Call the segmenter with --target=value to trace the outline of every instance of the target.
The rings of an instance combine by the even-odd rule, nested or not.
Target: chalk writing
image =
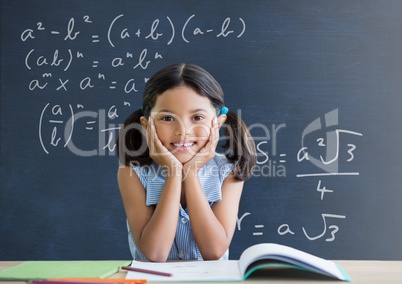
[[[115,105],[110,106],[108,110],[100,109],[97,111],[84,110],[84,106],[78,103],[75,108],[70,103],[66,108],[58,104],[52,105],[48,102],[43,108],[39,120],[38,135],[41,146],[43,150],[46,154],[50,154],[51,150],[57,147],[67,148],[74,154],[84,157],[95,156],[95,155],[102,156],[108,154],[113,156],[115,149],[115,140],[117,134],[121,126],[114,123],[110,123],[110,121],[119,117],[118,112],[118,107]],[[98,131],[97,138],[97,145],[92,145],[93,149],[88,150],[78,146],[74,142],[74,133],[80,130],[80,136],[87,135],[93,131]],[[124,102],[123,107],[128,107],[131,105]],[[81,129],[77,129],[77,125],[83,126]]]
[[[302,231],[307,239],[311,241],[314,241],[319,239],[323,237],[327,234],[327,228],[328,230],[329,228],[331,237],[324,240],[330,242],[331,242],[335,240],[335,235],[339,230],[339,226],[335,225],[332,225],[328,226],[327,221],[328,218],[344,219],[347,217],[344,215],[332,214],[322,213],[321,216],[323,220],[323,228],[321,233],[315,236],[311,236],[307,233],[307,229],[303,226]],[[283,224],[278,227],[277,232],[279,235],[283,236],[289,234],[294,235],[296,234],[291,228],[289,224]]]
[[[307,161],[312,163],[319,168],[323,170],[323,172],[313,173],[307,173],[297,174],[297,177],[329,176],[334,175],[359,175],[359,173],[354,171],[348,172],[340,172],[339,169],[340,146],[341,134],[345,134],[355,136],[363,136],[363,134],[358,132],[342,129],[338,129],[331,130],[326,133],[326,138],[320,137],[316,140],[316,145],[320,148],[326,148],[326,159],[321,155],[317,158],[310,154],[309,147],[304,145],[307,136],[323,129],[322,127],[320,117],[308,125],[303,132],[302,137],[302,145],[297,154],[297,161],[300,162]],[[326,127],[329,127],[338,125],[338,109],[337,109],[326,114],[325,121]],[[348,143],[346,151],[347,155],[346,162],[352,162],[354,158],[354,152],[356,149],[356,145]]]
[[[295,176],[299,178],[329,176],[355,176],[360,174],[356,171],[340,171],[339,168],[341,163],[340,158],[340,148],[341,134],[360,137],[364,135],[358,132],[337,128],[339,121],[339,117],[338,108],[325,114],[324,122],[325,127],[322,126],[320,117],[316,119],[305,128],[302,134],[302,145],[297,154],[297,160],[299,163],[308,162],[313,164],[322,170],[322,172],[306,173],[298,174]],[[328,242],[333,242],[336,238],[335,234],[341,229],[338,225],[327,225],[327,219],[331,218],[340,219],[345,219],[346,215],[322,213],[321,215],[323,220],[323,229],[321,233],[315,236],[311,236],[303,225],[302,230],[306,238],[311,241],[317,240],[325,236],[329,229],[331,237],[324,239]],[[304,146],[308,136],[326,129],[330,129],[326,133],[326,137],[318,137],[315,141],[318,148],[326,149],[326,157],[320,154],[318,159],[314,157],[308,146]],[[333,193],[335,189],[331,189],[322,184],[322,180],[320,178],[317,184],[316,191],[320,193],[320,201],[324,200],[325,194]],[[355,151],[358,147],[354,144],[348,143],[346,149],[346,162],[349,163],[353,161],[355,157]],[[289,233],[294,234],[290,229],[289,225],[283,224],[278,229],[279,235],[284,235]]]
[[[166,44],[171,45],[174,41],[176,34],[176,29],[180,30],[181,40],[186,43],[190,43],[189,36],[200,36],[208,34],[215,34],[215,38],[234,36],[238,38],[242,37],[246,30],[246,23],[242,18],[232,19],[231,17],[227,17],[215,26],[207,28],[200,28],[200,23],[197,19],[195,14],[190,15],[185,22],[182,27],[177,27],[170,17],[166,16],[167,23],[162,22],[159,18],[152,21],[148,29],[144,29],[136,27],[123,26],[125,24],[116,25],[120,21],[124,21],[124,14],[119,14],[109,24],[106,34],[108,44],[112,47],[116,47],[116,40],[129,40],[134,35],[138,38],[142,38],[150,40],[160,40],[161,37],[167,38]],[[70,18],[65,31],[61,32],[56,30],[50,30],[50,35],[58,36],[64,34],[63,41],[70,41],[79,40],[81,32],[76,29],[76,18]],[[45,24],[40,21],[37,25],[36,29],[28,28],[21,33],[20,38],[22,42],[35,39],[37,32],[46,32]],[[99,34],[91,34],[92,43],[99,43],[101,40]],[[90,24],[94,23],[87,14],[82,19],[83,23]],[[170,27],[169,35],[165,36],[166,30],[166,26]],[[235,20],[239,23],[232,24]]]
[[[286,168],[285,166],[287,153],[279,153],[279,161],[278,158],[277,141],[279,130],[286,127],[285,123],[279,124],[281,125],[272,124],[271,129],[262,124],[257,123],[250,126],[250,131],[260,130],[265,135],[261,136],[253,136],[256,144],[257,164],[253,169],[253,177],[286,177]],[[269,145],[269,141],[271,141],[271,148]],[[266,148],[270,148],[270,152],[268,149]],[[261,142],[257,142],[261,140]]]
[[[263,232],[259,230],[255,232],[253,232],[254,237],[255,236],[262,236],[263,234]],[[254,228],[257,229],[263,229],[264,227],[264,225],[260,224],[262,225],[254,225]]]
[[[251,214],[252,213],[247,212],[245,213],[239,218],[237,218],[237,228],[240,232],[241,228],[241,224],[243,219],[247,216]]]
[[[63,116],[63,111],[61,105],[55,105],[51,107],[49,102],[44,107],[41,113],[39,121],[39,138],[42,148],[46,154],[49,154],[49,149],[45,146],[48,144],[51,146],[56,147],[58,146],[61,139],[62,139],[59,133],[65,128],[59,128],[58,125],[64,125]],[[49,119],[48,121],[52,130],[51,132],[51,136],[47,143],[44,142],[43,135],[43,124],[44,116],[47,110],[49,110],[54,119]],[[63,132],[66,134],[65,139],[64,148],[70,141],[73,133],[74,127],[74,119],[70,120],[71,126],[68,128],[70,131],[69,133]],[[74,113],[73,108],[70,103],[69,108],[69,113],[73,119]]]
[[[67,17],[64,21],[55,23],[40,19],[20,32],[20,40],[27,49],[23,60],[26,70],[33,75],[26,84],[28,90],[37,94],[45,94],[56,93],[74,96],[85,96],[97,89],[102,89],[119,94],[135,94],[144,87],[137,85],[146,83],[150,74],[144,73],[153,63],[164,59],[163,52],[156,49],[152,42],[164,41],[167,46],[172,46],[177,40],[189,45],[199,37],[213,36],[216,41],[231,37],[239,40],[246,32],[246,22],[241,18],[224,17],[211,22],[208,18],[209,27],[205,27],[204,20],[191,13],[185,21],[178,24],[170,16],[142,20],[137,26],[132,24],[132,19],[121,13],[111,17],[111,21],[99,25],[99,21],[88,14],[80,16]],[[101,155],[115,151],[114,138],[120,126],[114,124],[106,126],[105,120],[118,118],[116,105],[109,109],[107,117],[104,110],[92,110],[72,101],[69,105],[63,105],[47,103],[40,112],[38,132],[39,142],[44,152],[50,154],[52,149],[62,147],[68,149],[73,153],[85,156]],[[77,121],[83,125],[79,131],[85,130],[98,136],[100,146],[96,147],[91,150],[83,150],[74,143],[74,134],[77,130]],[[115,77],[114,69],[124,69],[123,73],[132,74],[124,78]],[[93,48],[103,47],[106,53],[92,53]],[[132,105],[125,97],[123,105],[128,107]],[[54,47],[48,49],[42,46]],[[84,70],[77,73],[77,69]]]
[[[341,165],[349,164],[353,163],[358,153],[358,147],[356,143],[341,143],[341,140],[350,139],[356,137],[363,137],[362,133],[338,128],[338,109],[325,113],[324,123],[325,127],[322,126],[320,118],[316,119],[303,130],[301,142],[302,146],[297,152],[296,159],[299,164],[304,163],[312,164],[316,167],[320,168],[321,171],[308,172],[295,174],[297,178],[311,178],[325,176],[337,178],[341,176],[355,176],[359,174],[357,171],[341,171]],[[323,238],[326,242],[332,242],[336,240],[337,233],[340,231],[342,219],[346,219],[346,215],[329,213],[321,213],[322,224],[314,225],[308,220],[308,225],[295,226],[288,223],[282,223],[276,229],[276,233],[280,236],[291,236],[302,234],[308,241],[316,241]],[[272,160],[277,154],[278,150],[276,146],[277,140],[278,129],[286,127],[286,124],[282,124],[278,127],[272,127],[272,132],[260,125],[257,127],[264,130],[265,136],[256,138],[263,138],[263,141],[256,143],[256,149],[258,156],[256,169],[263,167],[269,169],[269,173],[265,169],[265,175],[258,175],[258,171],[253,171],[253,176],[276,177],[284,176],[277,170],[277,166],[282,166],[286,163],[287,153],[279,153],[279,165],[277,160]],[[334,194],[335,190],[327,180],[318,179],[315,189],[320,195],[318,200],[323,201],[328,194]],[[263,236],[264,232],[265,224],[255,224],[252,234],[255,237]],[[252,214],[246,211],[237,221],[237,230],[241,230],[241,223],[245,217]],[[275,136],[272,140],[272,144],[271,155],[267,150],[268,142]],[[326,155],[318,154],[323,152],[323,148]],[[309,139],[309,136],[314,136],[314,139]],[[323,130],[325,137],[321,136]],[[317,233],[317,227],[321,230]],[[314,145],[310,145],[312,140]],[[326,212],[326,208],[321,209]],[[316,134],[320,135],[317,139]]]
[[[328,190],[325,186],[321,187],[321,180],[319,180],[318,183],[317,188],[316,190],[321,193],[321,200],[325,199],[324,198],[325,193],[331,192],[332,194],[333,190],[329,189]]]
[[[322,233],[314,237],[310,237],[307,233],[305,228],[303,227],[302,229],[306,237],[310,240],[316,240],[322,237],[326,234],[327,229],[327,224],[326,219],[329,218],[345,218],[347,217],[343,215],[327,214],[322,214],[323,223],[324,223],[323,229]],[[339,227],[335,225],[332,225],[328,227],[328,228],[332,230],[331,233],[331,238],[327,238],[326,240],[327,242],[334,241],[335,239],[335,233],[338,232],[339,228]]]

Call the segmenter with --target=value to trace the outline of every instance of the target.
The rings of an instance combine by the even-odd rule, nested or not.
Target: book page
[[[323,259],[310,254],[287,246],[270,243],[264,243],[262,244],[258,244],[248,248],[242,254],[239,261],[239,265],[242,275],[245,275],[248,266],[255,261],[264,259],[279,260],[291,264],[319,273],[331,276],[345,281],[345,277],[334,262]]]
[[[240,273],[238,265],[238,261],[226,260],[219,260],[215,261],[187,261],[158,263],[133,261],[131,267],[146,269],[161,272],[170,273],[174,275],[170,277],[130,271],[127,274],[126,279],[146,279],[147,281],[164,282],[195,281],[238,281],[243,279],[243,277]]]

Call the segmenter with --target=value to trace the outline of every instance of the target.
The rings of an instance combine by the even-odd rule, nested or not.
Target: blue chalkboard
[[[402,130],[402,1],[313,1],[154,1],[2,0],[1,4],[0,189],[0,260],[50,259],[130,259],[124,212],[116,180],[118,162],[114,144],[119,128],[127,116],[141,105],[142,91],[147,78],[162,67],[179,62],[198,64],[210,72],[221,84],[225,92],[225,104],[249,125],[258,150],[258,164],[251,179],[246,182],[240,206],[237,227],[230,251],[230,257],[235,260],[246,247],[256,243],[273,242],[285,244],[331,259],[402,259],[402,228],[400,224],[402,192]]]

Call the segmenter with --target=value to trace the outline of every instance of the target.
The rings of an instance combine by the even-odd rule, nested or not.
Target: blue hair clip
[[[221,114],[226,115],[228,113],[229,109],[227,107],[223,106],[220,111],[219,115],[223,115]]]

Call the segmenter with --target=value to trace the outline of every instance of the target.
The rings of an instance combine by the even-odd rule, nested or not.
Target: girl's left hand
[[[219,130],[218,121],[216,117],[212,121],[212,125],[210,128],[210,133],[208,141],[205,146],[198,151],[193,157],[193,158],[184,164],[183,165],[183,172],[185,176],[191,171],[196,174],[203,166],[215,156],[215,152],[219,139]]]

